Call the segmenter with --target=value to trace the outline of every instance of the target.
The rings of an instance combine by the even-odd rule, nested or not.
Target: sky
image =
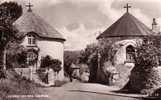
[[[85,48],[87,44],[91,44],[92,43],[97,42],[96,37],[107,28],[121,17],[126,11],[127,10],[123,8],[128,2],[132,7],[129,11],[129,12],[141,21],[150,28],[151,28],[152,18],[156,18],[158,24],[161,24],[161,9],[159,9],[161,6],[161,0],[30,0],[30,2],[35,6],[32,8],[35,13],[39,15],[56,29],[62,34],[63,34],[67,41],[65,43],[65,49],[68,50],[80,50]],[[2,0],[5,1],[16,1],[23,5],[27,4],[29,0]]]

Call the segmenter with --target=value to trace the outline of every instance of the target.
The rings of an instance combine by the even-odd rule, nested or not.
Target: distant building
[[[80,63],[81,64],[74,64],[72,63],[70,67],[72,70],[72,78],[77,79],[83,82],[88,82],[89,80],[89,76],[90,74],[88,65]]]
[[[61,61],[62,63],[61,68],[62,66],[62,70],[59,72],[58,76],[59,80],[63,80],[64,76],[64,71],[63,67],[64,63],[64,46],[65,38],[56,30],[46,22],[39,16],[32,11],[31,6],[33,5],[29,4],[29,8],[26,12],[26,10],[23,11],[23,15],[14,23],[15,27],[17,28],[19,32],[17,35],[19,37],[23,39],[22,43],[20,44],[22,45],[28,50],[27,59],[28,63],[30,63],[30,59],[37,59],[37,63],[34,64],[30,67],[33,67],[33,69],[37,69],[40,67],[41,59],[41,58],[46,56],[48,55],[52,57],[53,59],[57,59]]]

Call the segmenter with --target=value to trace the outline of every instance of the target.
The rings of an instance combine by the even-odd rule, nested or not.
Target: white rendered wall
[[[64,70],[63,68],[64,62],[63,58],[64,60],[64,43],[62,42],[52,40],[48,40],[38,39],[37,41],[36,39],[37,46],[39,49],[38,67],[39,67],[41,62],[40,63],[41,58],[46,56],[47,55],[51,56],[53,59],[59,59],[62,63],[61,68],[62,66],[62,70],[59,72],[58,77],[59,80],[63,80],[64,78]],[[21,44],[22,45],[26,47],[28,46],[28,40],[27,36],[26,36]]]
[[[37,45],[40,49],[39,53],[39,57],[44,57],[47,55],[51,56],[53,59],[59,59],[62,63],[62,69],[59,73],[58,78],[59,80],[63,80],[64,78],[64,69],[63,68],[64,62],[63,58],[64,60],[64,44],[61,42],[54,41],[40,40],[42,41],[37,41]],[[40,60],[42,58],[38,59]]]
[[[23,45],[25,48],[28,44],[28,40],[27,36],[25,36],[22,43],[20,44]]]

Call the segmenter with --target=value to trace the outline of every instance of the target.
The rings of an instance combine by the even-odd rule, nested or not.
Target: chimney
[[[152,31],[155,33],[159,33],[160,32],[160,28],[157,23],[155,18],[153,18],[152,27]]]

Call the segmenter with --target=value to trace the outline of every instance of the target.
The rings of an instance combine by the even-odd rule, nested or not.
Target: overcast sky
[[[152,18],[157,18],[158,25],[159,24],[161,24],[161,0],[30,0],[33,5],[34,5],[33,10],[33,11],[39,15],[61,33],[62,33],[67,40],[65,43],[65,49],[72,50],[78,50],[82,49],[86,47],[86,45],[91,43],[96,42],[96,38],[98,34],[98,33],[102,32],[106,29],[120,17],[127,11],[123,8],[128,2],[132,7],[129,12],[139,19],[140,20],[149,27],[151,28]],[[25,4],[29,1],[27,0],[15,0],[13,1],[26,2]],[[12,0],[7,0],[10,1]]]

